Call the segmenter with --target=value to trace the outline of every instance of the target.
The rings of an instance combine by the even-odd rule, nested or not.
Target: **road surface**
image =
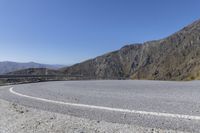
[[[127,80],[104,80],[100,81],[68,81],[50,82],[36,83],[3,87],[0,88],[0,98],[15,103],[34,108],[76,116],[101,121],[105,121],[117,123],[122,123],[138,125],[140,126],[154,128],[169,129],[181,131],[196,132],[200,132],[200,81],[181,82],[159,81],[142,81],[133,80],[135,81]]]

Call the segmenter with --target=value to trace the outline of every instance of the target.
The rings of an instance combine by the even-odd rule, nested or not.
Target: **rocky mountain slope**
[[[172,35],[166,38],[159,40],[146,42],[142,44],[136,44],[124,46],[124,47],[117,51],[115,51],[81,63],[73,65],[73,66],[61,69],[63,73],[71,75],[81,75],[88,78],[93,79],[114,79],[123,78],[140,79],[173,80],[183,80],[198,79],[200,76],[200,19]]]
[[[22,63],[12,62],[6,61],[4,62],[0,62],[0,74],[3,74],[11,72],[20,70],[30,68],[43,68],[54,69],[58,69],[65,66],[60,65],[53,65],[41,64],[32,62],[26,63]]]

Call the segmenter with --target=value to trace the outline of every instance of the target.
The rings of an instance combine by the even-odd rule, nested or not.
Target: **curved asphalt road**
[[[193,132],[200,132],[200,81],[183,82],[153,81],[109,80],[104,80],[102,81],[68,81],[50,82],[26,84],[0,88],[0,98],[4,99],[8,101],[35,108],[46,110],[48,111],[62,113],[90,119],[101,120],[112,122],[131,124],[147,127]]]

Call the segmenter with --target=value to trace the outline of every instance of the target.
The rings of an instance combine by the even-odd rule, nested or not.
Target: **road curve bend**
[[[48,82],[27,84],[4,87],[0,89],[0,98],[15,103],[34,108],[76,116],[86,118],[111,122],[131,124],[148,127],[177,130],[181,131],[196,132],[200,131],[200,81],[182,82],[158,81],[150,81],[114,80],[100,80],[98,81],[66,81]]]

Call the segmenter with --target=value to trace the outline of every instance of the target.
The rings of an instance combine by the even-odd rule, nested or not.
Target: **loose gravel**
[[[166,130],[138,127],[139,126],[121,124],[104,122],[105,121],[98,121],[80,118],[72,116],[44,111],[39,110],[35,109],[29,108],[12,103],[2,100],[0,100],[0,133],[176,133],[179,131]]]

